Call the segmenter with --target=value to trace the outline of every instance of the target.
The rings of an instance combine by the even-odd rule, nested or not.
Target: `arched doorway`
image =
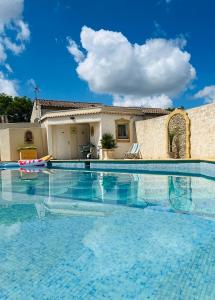
[[[176,159],[185,159],[190,158],[190,122],[189,118],[187,114],[184,110],[180,109],[177,109],[171,113],[168,118],[167,123],[167,147],[168,157]]]

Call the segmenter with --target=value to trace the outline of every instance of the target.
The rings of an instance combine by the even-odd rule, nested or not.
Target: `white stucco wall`
[[[10,161],[10,142],[9,129],[1,129],[0,132],[0,159],[6,161]]]
[[[101,136],[101,122],[93,122],[91,123],[90,124],[90,142],[94,145],[95,145],[96,148],[94,150],[94,154],[97,158],[97,155],[101,156],[102,155],[101,150],[99,152],[99,148],[101,143],[100,144]],[[93,126],[94,133],[92,136],[92,128]]]
[[[121,142],[117,141],[117,147],[114,152],[114,158],[115,158],[119,159],[124,157],[124,154],[128,151],[131,146],[136,140],[136,136],[135,121],[138,120],[142,119],[144,117],[125,115],[119,115],[103,114],[101,120],[101,136],[105,133],[111,133],[116,140],[116,120],[123,119],[128,120],[130,123],[130,141],[128,142],[123,141]]]

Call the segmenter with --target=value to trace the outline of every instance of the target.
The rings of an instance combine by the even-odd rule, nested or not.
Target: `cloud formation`
[[[72,41],[72,50],[69,51],[74,57],[78,65],[76,70],[80,78],[86,81],[93,92],[109,94],[113,96],[115,104],[138,106],[146,105],[153,107],[157,106],[164,107],[171,104],[170,98],[175,96],[186,89],[196,76],[195,68],[190,64],[190,54],[183,49],[187,42],[183,39],[169,40],[162,38],[149,39],[143,45],[135,44],[131,44],[122,33],[104,30],[95,31],[89,27],[83,26],[81,33],[81,44],[86,53],[86,55],[80,50],[74,41]],[[71,45],[69,43],[68,50]]]
[[[215,103],[215,85],[210,85],[212,86],[207,86],[195,94],[194,97],[195,99],[204,98],[205,102],[208,103]]]
[[[77,63],[81,62],[84,58],[84,54],[82,52],[79,48],[75,41],[68,37],[67,40],[68,40],[68,44],[67,48],[69,52],[74,58],[74,59]]]
[[[24,0],[0,0],[0,75],[0,92],[8,93],[12,95],[16,95],[17,85],[13,79],[11,82],[3,72],[3,67],[8,73],[12,73],[12,69],[7,62],[8,52],[10,52],[15,55],[18,55],[24,51],[26,42],[30,39],[30,32],[27,22],[26,24],[23,20]]]
[[[17,94],[17,84],[15,80],[10,80],[5,77],[3,73],[4,72],[0,72],[0,93],[4,93],[12,96],[16,96]]]
[[[159,107],[167,108],[172,106],[172,100],[167,96],[163,94],[164,95],[155,96],[141,97],[143,98],[132,96],[114,96],[113,99],[113,104],[116,106],[122,106],[131,107],[129,106],[137,107],[139,106],[144,107],[148,107],[152,108]]]

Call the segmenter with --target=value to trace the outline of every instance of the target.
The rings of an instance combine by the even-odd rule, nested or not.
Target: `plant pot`
[[[103,160],[107,160],[114,159],[114,149],[102,149],[102,156]]]

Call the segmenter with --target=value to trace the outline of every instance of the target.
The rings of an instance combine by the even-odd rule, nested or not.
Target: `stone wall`
[[[209,104],[197,108],[189,109],[186,111],[190,120],[190,154],[192,159],[198,158],[215,159],[215,104]],[[167,120],[169,116],[165,116],[153,119],[137,121],[136,124],[137,139],[138,143],[142,145],[141,149],[142,157],[148,159],[154,159],[169,158],[168,151],[168,137],[166,125]]]
[[[211,104],[187,110],[191,123],[191,158],[208,158],[215,159],[215,104]]]

